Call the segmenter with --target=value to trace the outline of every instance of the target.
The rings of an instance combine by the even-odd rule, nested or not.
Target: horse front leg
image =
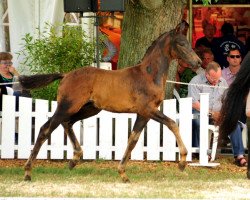
[[[126,183],[126,182],[130,182],[128,177],[125,172],[125,168],[129,159],[131,155],[131,153],[135,146],[140,136],[141,132],[147,123],[149,119],[147,119],[139,115],[138,114],[133,128],[133,129],[129,138],[127,147],[123,157],[119,164],[118,169],[118,171],[121,177],[123,182]]]
[[[25,175],[24,179],[25,181],[29,181],[31,180],[31,176],[32,164],[33,162],[36,158],[42,145],[49,137],[55,128],[57,128],[59,124],[58,121],[53,120],[53,118],[50,118],[40,129],[40,131],[36,141],[33,149],[28,160],[27,161],[24,168],[25,170]]]
[[[156,121],[165,125],[172,131],[176,138],[177,143],[180,151],[180,157],[179,168],[182,172],[185,168],[187,163],[186,162],[187,153],[188,153],[186,148],[182,140],[179,132],[179,128],[174,120],[173,120],[166,116],[158,110],[156,110],[156,111],[152,113],[152,119],[154,119]]]
[[[73,124],[72,124],[68,122],[64,123],[62,123],[63,126],[66,134],[67,134],[72,144],[74,152],[73,153],[73,159],[69,161],[69,168],[70,170],[74,168],[79,161],[81,156],[83,155],[83,152],[81,147],[76,137],[72,128]]]

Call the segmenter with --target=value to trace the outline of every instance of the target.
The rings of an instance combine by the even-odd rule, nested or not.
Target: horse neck
[[[146,68],[147,72],[154,72],[150,74],[159,77],[157,78],[162,78],[166,81],[169,69],[169,65],[172,59],[171,59],[169,46],[169,41],[170,40],[166,39],[162,41],[157,42],[159,43],[157,44],[156,44],[153,50],[149,53],[145,55],[142,61],[142,66],[144,66]]]

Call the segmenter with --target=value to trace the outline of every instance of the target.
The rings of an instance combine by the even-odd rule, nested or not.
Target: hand
[[[10,67],[8,68],[10,73],[11,73],[15,76],[19,76],[19,74],[16,69],[12,66],[8,66]]]
[[[215,111],[211,112],[212,116],[211,116],[215,123],[216,125],[218,123],[220,116],[220,112],[216,112]]]

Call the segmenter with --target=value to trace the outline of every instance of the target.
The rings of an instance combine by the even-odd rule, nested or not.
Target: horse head
[[[192,67],[196,67],[201,66],[201,60],[192,48],[185,35],[183,35],[183,31],[185,30],[186,26],[187,25],[183,22],[181,22],[181,23],[177,25],[175,29],[170,32],[171,39],[170,40],[170,54],[172,58],[176,59],[180,59],[184,61],[186,63],[192,66]]]

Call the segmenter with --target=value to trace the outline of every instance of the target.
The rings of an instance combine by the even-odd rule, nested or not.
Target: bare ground
[[[120,182],[119,178],[115,181],[92,181],[86,177],[82,177],[75,181],[70,180],[49,182],[43,180],[28,182],[21,181],[18,179],[14,181],[7,187],[6,185],[7,181],[1,180],[0,183],[0,197],[3,192],[17,196],[40,197],[97,197],[95,198],[101,197],[108,198],[112,197],[121,198],[125,197],[132,198],[159,198],[163,193],[162,197],[174,199],[177,198],[194,199],[250,199],[250,181],[246,177],[246,168],[241,168],[234,165],[231,157],[225,163],[225,161],[219,166],[209,171],[211,175],[222,172],[227,171],[231,172],[232,174],[236,173],[242,175],[242,178],[238,179],[230,179],[215,181],[206,181],[200,180],[194,181],[181,178],[188,175],[184,173],[176,173],[175,175],[180,177],[180,180],[174,181],[167,179],[161,182],[141,181],[136,181],[129,184],[125,184]],[[104,169],[111,168],[116,170],[118,162],[116,161],[97,162],[93,161],[91,162],[81,162],[79,165],[84,167],[89,165]],[[37,160],[34,166],[40,166],[62,168],[66,166],[66,161]],[[0,167],[2,168],[23,167],[26,160],[0,160]],[[143,169],[151,171],[157,170],[157,163],[153,162],[144,162],[130,161],[128,166],[136,166],[143,167]],[[164,162],[163,165],[167,167],[177,167],[177,163],[173,162]],[[218,158],[217,162],[221,160]],[[194,169],[189,166],[188,168]]]

